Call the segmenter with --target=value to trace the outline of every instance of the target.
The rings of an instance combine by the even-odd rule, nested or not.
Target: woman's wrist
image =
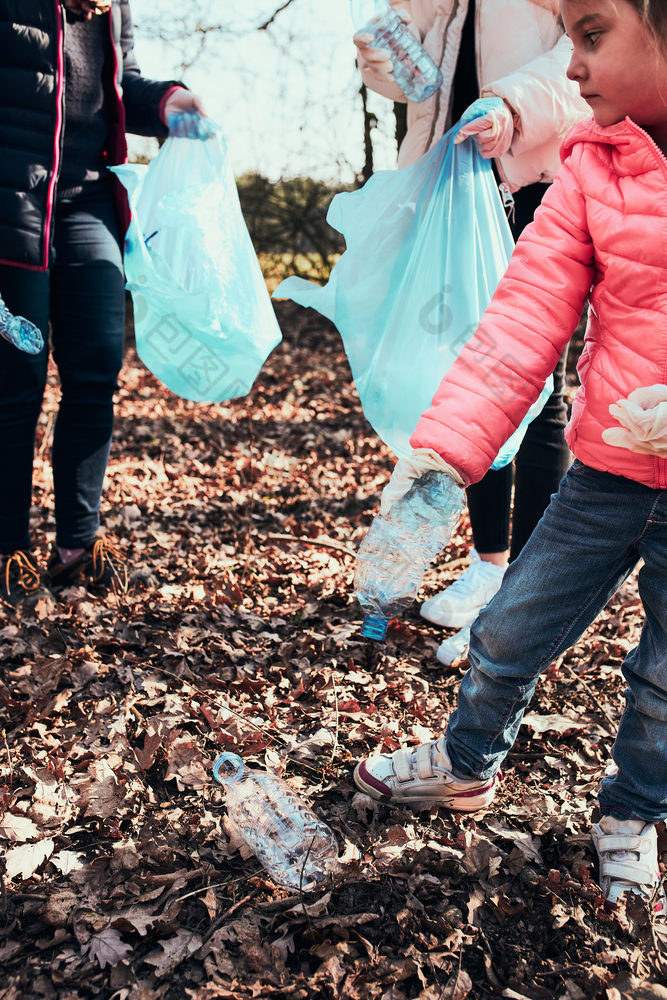
[[[180,90],[184,90],[185,88],[175,85],[166,90],[159,103],[158,112],[160,120],[165,126],[168,126],[166,107],[169,98],[176,92]]]

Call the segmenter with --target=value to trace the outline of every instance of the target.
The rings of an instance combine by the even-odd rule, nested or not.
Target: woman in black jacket
[[[134,56],[132,24],[127,0],[0,0],[0,293],[12,313],[25,316],[41,330],[46,346],[37,356],[26,355],[0,339],[0,535],[1,597],[11,605],[40,592],[42,575],[30,551],[29,516],[31,503],[34,438],[46,381],[49,321],[52,345],[61,383],[61,398],[54,432],[53,451],[56,539],[46,573],[55,588],[74,583],[108,584],[114,572],[103,538],[97,536],[102,487],[109,454],[113,417],[113,398],[122,361],[124,325],[124,285],[121,243],[129,216],[125,195],[106,167],[126,161],[125,132],[166,137],[168,115],[180,111],[204,113],[199,100],[176,81],[157,82],[142,78]]]

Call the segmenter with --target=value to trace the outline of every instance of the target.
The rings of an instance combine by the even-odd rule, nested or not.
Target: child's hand
[[[459,144],[467,138],[472,137],[485,158],[493,158],[501,156],[509,151],[514,135],[514,118],[507,104],[498,100],[496,106],[462,126],[454,138],[454,143]],[[475,107],[474,103],[463,115],[467,115]]]
[[[620,399],[609,407],[610,414],[623,426],[604,429],[601,437],[608,445],[625,448],[635,453],[655,455],[662,458],[667,458],[667,385],[658,384],[648,387],[642,387],[635,390],[625,399]]]
[[[400,458],[395,466],[390,479],[382,492],[380,514],[384,515],[388,514],[393,504],[404,496],[410,489],[414,482],[427,472],[433,470],[446,473],[451,476],[458,485],[463,486],[463,480],[456,470],[452,467],[433,450],[426,448],[414,449],[409,457]]]

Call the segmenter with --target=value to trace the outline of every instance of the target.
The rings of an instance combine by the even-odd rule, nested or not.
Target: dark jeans
[[[541,674],[559,655],[574,645],[639,562],[638,586],[646,618],[637,645],[627,655],[622,669],[627,685],[625,704],[612,752],[619,771],[603,779],[600,796],[601,812],[621,818],[631,817],[656,822],[667,816],[667,490],[656,490],[619,476],[597,471],[575,460],[519,558],[508,568],[501,589],[472,624],[469,659],[471,666],[460,684],[457,707],[447,728],[447,746],[456,773],[486,779],[495,772],[513,744]]]
[[[0,266],[0,291],[10,310],[33,321],[42,332],[46,343],[50,318],[53,353],[61,382],[61,397],[54,431],[53,464],[57,545],[66,548],[84,547],[94,536],[99,525],[100,498],[109,454],[113,420],[113,398],[122,361],[124,326],[124,279],[121,248],[110,186],[103,182],[76,198],[58,203],[55,214],[55,263],[48,272],[35,272],[8,266]],[[48,345],[38,356],[28,356],[0,339],[0,554],[30,546],[29,517],[31,502],[35,431],[40,412],[47,375]]]
[[[516,559],[549,503],[570,463],[571,456],[563,435],[567,419],[567,407],[564,393],[567,356],[567,347],[554,372],[554,391],[541,412],[529,426],[514,462],[499,470],[490,470],[481,481],[468,488],[467,493],[469,512],[475,548],[482,553],[497,553],[510,549],[510,560]],[[546,189],[545,184],[533,184],[515,193],[515,217],[510,223],[515,240],[531,221]],[[514,505],[510,531],[513,485],[514,489]]]

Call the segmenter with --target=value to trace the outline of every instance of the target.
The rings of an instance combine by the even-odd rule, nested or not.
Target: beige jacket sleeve
[[[505,100],[515,115],[515,136],[508,155],[520,155],[544,145],[557,136],[562,139],[568,131],[584,117],[590,115],[590,110],[579,94],[577,85],[567,79],[566,70],[571,57],[572,45],[568,37],[563,35],[552,49],[538,56],[517,70],[485,86],[482,91],[482,97],[496,96]]]

